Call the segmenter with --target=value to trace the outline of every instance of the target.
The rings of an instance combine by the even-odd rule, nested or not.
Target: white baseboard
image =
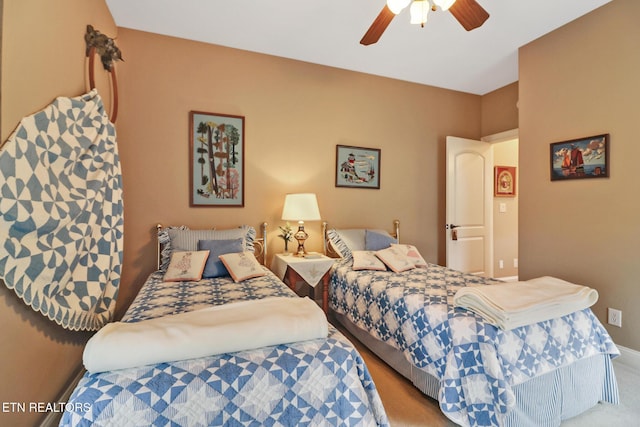
[[[615,361],[628,367],[640,373],[640,352],[619,345],[617,346],[621,353],[619,357],[615,359]]]

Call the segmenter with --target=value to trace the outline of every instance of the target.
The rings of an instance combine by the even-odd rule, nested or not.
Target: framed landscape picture
[[[190,111],[189,116],[190,140],[190,205],[195,207],[206,206],[229,207],[244,207],[244,117],[195,111]]]
[[[609,134],[603,134],[594,136],[559,142],[550,144],[550,169],[552,181],[559,180],[594,178],[608,177],[610,172],[609,159]]]
[[[335,183],[336,187],[367,188],[380,189],[380,165],[381,149],[337,145],[336,152],[336,170]]]

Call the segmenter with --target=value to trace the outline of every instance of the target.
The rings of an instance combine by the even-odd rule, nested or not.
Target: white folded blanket
[[[207,356],[326,337],[328,333],[328,324],[324,312],[309,298],[274,297],[259,300],[245,301],[132,323],[116,322],[108,324],[97,332],[88,342],[84,350],[83,359],[85,368],[92,373]]]
[[[492,324],[506,330],[566,315],[592,306],[598,299],[597,291],[588,287],[571,283],[554,277],[547,276],[525,281],[483,286],[466,287],[459,290],[454,297],[454,305],[473,311]]]

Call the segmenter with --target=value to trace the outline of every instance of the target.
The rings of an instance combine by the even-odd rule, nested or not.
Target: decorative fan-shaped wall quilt
[[[24,119],[0,150],[0,279],[30,306],[65,328],[73,330],[97,330],[113,318],[120,279],[123,250],[123,207],[121,174],[114,127],[104,110],[101,98],[95,89],[83,96],[72,98],[60,97],[43,110]]]

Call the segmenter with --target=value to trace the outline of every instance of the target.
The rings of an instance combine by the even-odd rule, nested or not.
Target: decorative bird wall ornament
[[[95,48],[96,53],[100,56],[103,67],[107,71],[111,71],[113,66],[113,62],[117,60],[124,61],[120,49],[115,44],[114,40],[94,29],[92,25],[87,25],[87,31],[85,35],[86,49],[86,56],[90,56],[91,48]]]
[[[124,62],[120,49],[115,44],[114,40],[94,29],[92,25],[87,25],[87,30],[84,37],[86,44],[86,52],[89,81],[89,86],[92,90],[96,88],[94,66],[94,59],[96,54],[100,57],[103,67],[111,75],[112,111],[110,119],[114,124],[117,118],[118,106],[118,93],[116,73],[116,69],[113,67],[114,61],[120,60]]]

